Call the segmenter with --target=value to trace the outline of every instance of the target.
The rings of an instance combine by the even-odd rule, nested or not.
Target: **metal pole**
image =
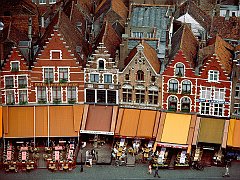
[[[35,123],[36,119],[36,111],[35,113],[36,109],[34,105],[34,149],[35,147],[35,143],[36,129],[36,121]]]
[[[49,104],[48,106],[48,149],[49,147],[49,142],[50,128],[50,118],[49,115],[50,117],[49,108]]]

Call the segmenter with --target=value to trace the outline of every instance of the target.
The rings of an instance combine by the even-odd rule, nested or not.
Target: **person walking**
[[[154,177],[158,176],[156,177],[160,178],[160,177],[158,173],[158,164],[155,170]]]
[[[149,172],[147,173],[152,174],[152,166],[149,162],[148,171]]]

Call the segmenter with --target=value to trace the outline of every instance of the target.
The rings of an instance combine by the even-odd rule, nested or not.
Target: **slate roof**
[[[192,68],[195,68],[199,44],[191,30],[188,26],[187,24],[183,24],[173,35],[172,40],[171,52],[169,56],[169,58],[171,61],[179,50],[182,50],[185,56],[186,56],[186,60],[189,61]]]
[[[187,13],[193,18],[205,29],[209,31],[210,29],[211,21],[211,17],[208,15],[203,11],[192,1],[188,0],[180,6],[178,7],[174,15],[175,18],[178,18],[186,14]]]
[[[214,37],[216,34],[223,38],[223,39],[227,39],[240,40],[240,17],[229,17],[229,19],[224,18],[226,17],[215,16],[213,19],[212,25],[211,27],[210,36]]]
[[[220,36],[216,36],[208,41],[208,43],[206,47],[200,50],[199,55],[200,59],[199,60],[203,65],[208,61],[206,61],[207,59],[215,54],[216,54],[225,71],[230,75],[231,74],[232,62],[234,48],[228,43],[221,38]]]
[[[143,52],[149,62],[157,74],[158,73],[160,72],[160,61],[158,59],[157,54],[154,48],[151,47],[148,43],[143,40],[143,41],[138,44],[141,45],[145,48],[143,48]],[[124,62],[125,68],[137,53],[138,52],[137,47],[137,46],[132,49],[127,57]]]
[[[99,44],[99,43],[103,43],[105,47],[106,47],[110,55],[110,57],[115,58],[115,55],[117,48],[118,50],[121,42],[121,38],[120,38],[117,33],[113,28],[111,24],[106,21],[105,22],[97,38],[96,37],[95,46],[95,50]]]

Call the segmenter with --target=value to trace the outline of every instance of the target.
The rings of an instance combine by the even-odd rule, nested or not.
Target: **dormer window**
[[[11,71],[14,72],[18,72],[19,70],[19,62],[11,62]]]
[[[176,76],[180,76],[180,77],[184,76],[184,65],[182,63],[178,63],[177,65],[176,63],[175,74]]]
[[[138,70],[137,73],[137,77],[135,78],[139,81],[144,81],[144,72],[142,70]]]
[[[98,63],[98,69],[104,69],[104,60],[99,60]]]
[[[39,0],[39,4],[46,4],[46,0]]]
[[[218,82],[219,80],[219,71],[213,70],[209,70],[208,73],[208,81],[211,82]]]
[[[50,50],[50,59],[54,59],[52,60],[58,59],[62,59],[62,51],[60,50]]]

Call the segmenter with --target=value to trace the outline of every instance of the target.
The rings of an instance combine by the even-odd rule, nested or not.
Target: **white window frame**
[[[212,95],[212,87],[209,87],[201,86],[200,98],[203,99],[211,99]]]
[[[58,67],[58,83],[60,80],[60,69],[67,69],[67,74],[68,72],[67,77],[67,83],[69,81],[70,77],[70,72],[69,74],[70,68],[68,67]]]
[[[106,69],[106,60],[103,58],[98,58],[97,61],[97,69],[104,70]],[[99,61],[101,61],[101,59],[104,63],[104,68],[102,69],[103,68],[99,68]]]
[[[56,0],[49,0],[49,4],[55,4],[56,2]]]
[[[218,82],[219,80],[219,71],[215,70],[209,70],[208,73],[208,82]],[[210,77],[213,76],[213,79]]]
[[[48,101],[48,91],[46,86],[37,86],[36,89],[36,98],[37,102],[39,102],[38,93],[38,87],[42,87],[45,88],[45,93],[46,99],[45,97],[47,103]]]
[[[214,91],[214,100],[220,100],[224,101],[225,99],[225,88],[215,88]]]
[[[103,76],[104,83],[108,84],[112,84],[113,82],[113,74],[108,73],[104,73]],[[111,75],[111,82],[105,82],[105,75]]]
[[[7,93],[8,91],[12,91],[13,93],[13,97],[14,101],[11,103],[15,104],[16,102],[16,94],[14,89],[8,89],[10,90],[6,90],[5,93],[5,104],[9,104],[7,102]]]
[[[178,65],[182,65],[183,67],[183,69],[182,76],[179,77],[184,77],[185,75],[185,69],[186,69],[184,64],[182,63],[176,63],[175,65],[174,72],[175,76],[179,76],[176,74],[177,66]]]
[[[43,81],[44,83],[46,78],[45,77],[45,69],[53,69],[53,82],[55,82],[55,67],[46,67],[48,66],[44,67],[46,66],[42,67],[43,71]]]
[[[90,73],[90,82],[93,83],[99,83],[100,79],[100,74],[98,73]],[[91,75],[98,75],[98,81],[91,81]],[[95,79],[95,78],[94,77],[94,79]]]
[[[235,88],[235,92],[234,97],[236,98],[240,98],[240,83],[237,83]]]
[[[50,50],[50,60],[62,60],[62,51],[60,50]],[[60,53],[60,55],[59,59],[53,59],[52,54],[53,53],[56,52]]]
[[[15,85],[15,76],[13,75],[5,75],[4,78],[4,88],[6,88],[6,77],[13,77],[13,88],[17,87]],[[7,89],[8,89],[8,88],[7,87]]]
[[[240,115],[240,103],[234,103],[234,107],[233,112],[234,115]],[[236,113],[235,114],[235,112],[236,112]]]
[[[211,103],[209,102],[201,102],[200,105],[200,114],[205,115],[211,115]],[[207,107],[209,108],[209,113],[206,113]],[[203,109],[204,112],[202,112],[202,108],[204,108],[204,111]]]
[[[59,86],[52,86],[51,89],[51,102],[55,101],[54,100],[53,95],[54,90],[53,92],[53,88],[56,88],[54,87],[59,88],[60,87],[60,103],[62,103],[63,99],[62,94],[63,90],[62,87]]]
[[[39,0],[39,4],[46,4],[46,0]],[[44,2],[43,3],[43,1],[44,1]]]
[[[18,104],[20,104],[20,91],[26,91],[26,102],[28,102],[28,90],[24,89],[20,89],[22,90],[18,90]]]
[[[18,63],[18,71],[20,71],[20,62],[18,61],[11,61],[10,65],[11,67],[10,66],[10,71],[12,71],[12,64],[14,63]]]
[[[214,103],[213,106],[213,113],[212,111],[213,114],[211,115],[216,116],[223,116],[224,114],[224,104]],[[220,115],[220,109],[222,109],[222,113]],[[218,109],[217,110],[217,111],[214,110]],[[216,111],[216,115],[215,113]]]

